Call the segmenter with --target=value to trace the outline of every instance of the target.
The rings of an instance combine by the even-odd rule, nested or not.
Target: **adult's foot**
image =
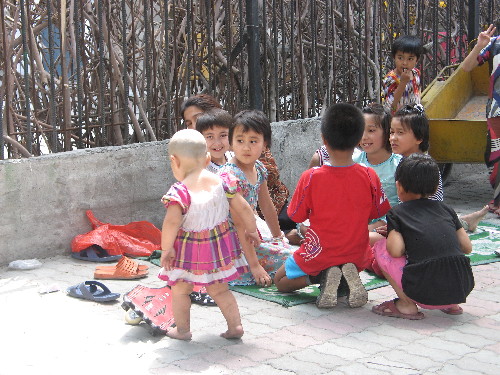
[[[461,216],[460,218],[468,224],[468,228],[467,228],[469,232],[474,232],[477,228],[477,226],[479,223],[484,217],[488,212],[490,208],[489,208],[488,204],[481,209],[481,210],[474,212],[473,213]]]
[[[166,334],[167,336],[175,339],[184,340],[186,341],[191,340],[192,337],[192,333],[190,331],[186,332],[179,332],[176,326],[173,328],[168,330]]]
[[[239,339],[243,336],[244,332],[243,327],[240,325],[232,329],[229,329],[225,332],[220,334],[221,337],[228,339]]]

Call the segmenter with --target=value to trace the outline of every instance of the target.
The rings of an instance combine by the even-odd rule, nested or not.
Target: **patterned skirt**
[[[273,278],[277,271],[286,260],[293,252],[292,247],[282,241],[271,241],[267,242],[262,242],[256,250],[257,257],[260,264],[269,275]],[[255,285],[256,283],[251,272],[248,272],[237,279],[228,284],[238,286]]]
[[[168,285],[174,285],[179,281],[185,282],[197,285],[209,285],[218,282],[228,282],[236,279],[242,274],[248,272],[248,267],[245,259],[242,254],[241,248],[235,231],[226,220],[212,229],[197,232],[180,229],[175,242],[174,247],[176,250],[176,257],[173,270],[167,271],[162,268],[158,276],[161,279],[167,281]]]

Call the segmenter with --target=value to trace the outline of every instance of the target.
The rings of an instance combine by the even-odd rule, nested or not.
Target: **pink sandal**
[[[444,309],[441,309],[441,311],[449,315],[459,315],[463,314],[463,309],[459,306],[457,305],[456,307],[452,307]]]
[[[399,318],[411,320],[420,320],[425,318],[425,316],[422,312],[418,312],[414,314],[407,314],[400,312],[395,304],[396,298],[395,300],[387,301],[377,306],[373,306],[372,311],[374,313],[383,316]]]

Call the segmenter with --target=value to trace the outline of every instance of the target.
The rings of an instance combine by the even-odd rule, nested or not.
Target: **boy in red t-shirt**
[[[364,129],[364,118],[362,112],[351,104],[335,104],[326,111],[321,124],[322,139],[330,156],[330,163],[305,171],[300,178],[287,212],[291,219],[299,223],[309,218],[310,225],[301,246],[276,273],[274,281],[279,291],[290,292],[321,281],[320,286],[321,292],[315,304],[320,308],[333,308],[337,302],[337,290],[343,276],[349,288],[348,303],[350,307],[358,307],[367,303],[367,293],[357,273],[370,265],[371,253],[366,225],[370,220],[383,216],[390,209],[390,205],[383,191],[379,178],[373,169],[353,162],[352,155],[354,149],[361,139]]]

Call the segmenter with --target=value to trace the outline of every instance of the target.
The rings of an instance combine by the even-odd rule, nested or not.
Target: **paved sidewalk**
[[[426,320],[412,321],[382,317],[371,313],[371,307],[395,296],[390,286],[369,291],[369,303],[362,308],[350,309],[342,298],[336,308],[326,311],[317,309],[313,303],[286,308],[273,303],[236,293],[246,333],[242,340],[231,341],[220,338],[218,334],[226,329],[224,320],[218,308],[194,305],[191,310],[193,338],[192,342],[183,342],[164,337],[152,336],[144,326],[128,326],[123,319],[124,312],[119,302],[100,304],[69,297],[63,292],[67,287],[92,278],[96,264],[76,260],[66,255],[42,260],[43,266],[36,270],[14,271],[0,267],[0,311],[2,348],[1,352],[0,375],[23,374],[102,374],[109,372],[116,374],[333,374],[500,374],[500,262],[473,267],[476,286],[464,306],[464,315],[449,316],[439,311],[425,311]],[[445,189],[446,200],[462,214],[477,209],[488,200],[491,190],[486,183],[486,172],[477,166],[458,166]],[[126,293],[139,282],[109,280],[104,282],[113,292]],[[139,281],[149,286],[164,286],[156,277],[157,266],[150,264],[150,276]],[[37,290],[56,283],[63,291],[41,295]],[[493,214],[488,214],[487,221],[500,223]]]

